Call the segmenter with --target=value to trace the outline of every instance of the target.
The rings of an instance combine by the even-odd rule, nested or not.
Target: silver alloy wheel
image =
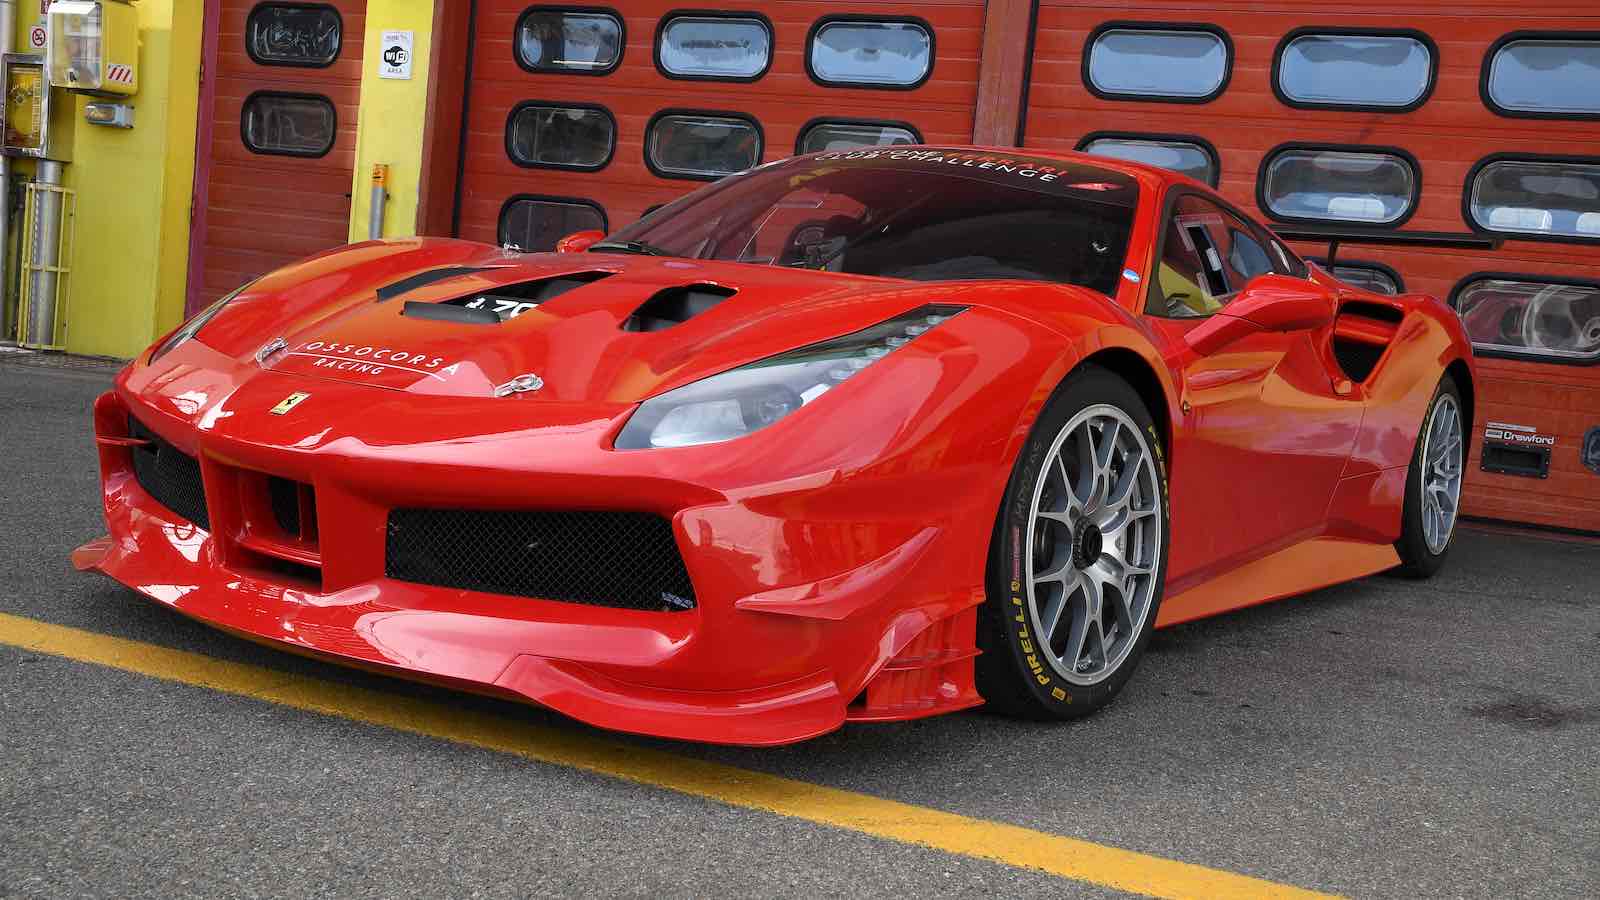
[[[1024,547],[1028,607],[1039,648],[1057,674],[1073,685],[1094,685],[1113,674],[1130,653],[1149,616],[1156,589],[1155,578],[1164,543],[1160,488],[1155,460],[1143,430],[1121,409],[1100,403],[1080,411],[1060,431],[1049,449],[1034,491]]]
[[[1457,516],[1463,473],[1464,443],[1459,403],[1453,395],[1442,392],[1433,406],[1426,424],[1421,460],[1423,466],[1420,497],[1423,536],[1428,549],[1434,556],[1442,553],[1449,544]]]

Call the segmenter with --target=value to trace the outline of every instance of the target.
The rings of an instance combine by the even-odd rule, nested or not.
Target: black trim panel
[[[1439,50],[1434,40],[1424,32],[1413,29],[1374,29],[1310,26],[1297,28],[1289,32],[1279,41],[1274,51],[1269,77],[1273,92],[1279,101],[1286,106],[1297,109],[1319,109],[1387,113],[1406,113],[1418,109],[1430,99],[1437,85],[1439,66]],[[1382,37],[1397,37],[1414,39],[1429,52],[1429,76],[1423,91],[1417,99],[1405,105],[1376,104],[1352,102],[1305,101],[1291,98],[1282,87],[1282,58],[1289,45],[1295,40],[1303,37],[1324,36]]]
[[[1258,168],[1255,188],[1257,205],[1262,212],[1274,221],[1296,223],[1322,223],[1364,235],[1362,222],[1328,217],[1305,217],[1284,215],[1273,210],[1267,202],[1265,187],[1266,174],[1273,160],[1285,152],[1296,150],[1392,155],[1410,166],[1413,176],[1412,190],[1406,210],[1392,222],[1364,226],[1373,230],[1398,229],[1413,217],[1420,203],[1424,174],[1421,164],[1413,154],[1402,148],[1390,146],[1302,142],[1285,142],[1272,148],[1265,153]]]
[[[817,19],[808,30],[802,52],[802,58],[807,76],[817,85],[829,88],[847,88],[909,91],[920,87],[930,79],[937,64],[937,39],[935,29],[927,20],[916,16],[894,15],[828,14]],[[816,35],[827,23],[853,23],[915,25],[924,31],[929,41],[929,55],[928,68],[915,83],[898,84],[840,81],[831,81],[820,78],[814,70],[811,58],[811,49]]]
[[[1568,31],[1522,30],[1508,33],[1499,38],[1489,47],[1481,63],[1479,85],[1480,98],[1488,109],[1499,116],[1511,118],[1550,119],[1580,121],[1591,121],[1600,120],[1600,113],[1578,113],[1523,111],[1502,107],[1493,100],[1489,88],[1491,70],[1495,55],[1508,44],[1520,40],[1540,41],[1565,40],[1593,41],[1600,44],[1600,31]]]
[[[752,10],[675,9],[661,16],[657,23],[652,46],[652,61],[658,73],[667,79],[689,81],[747,83],[758,81],[771,69],[777,46],[775,30],[770,19],[764,13]],[[715,18],[729,20],[741,20],[758,23],[766,29],[768,40],[768,50],[765,62],[759,71],[749,76],[681,74],[671,72],[662,65],[661,58],[662,40],[667,26],[676,18]]]
[[[1118,101],[1202,104],[1212,102],[1226,91],[1231,80],[1235,56],[1235,48],[1230,35],[1222,27],[1209,23],[1114,20],[1097,25],[1086,37],[1082,53],[1080,77],[1083,85],[1093,96],[1101,99]],[[1224,69],[1220,83],[1211,93],[1201,96],[1192,96],[1107,92],[1095,85],[1090,74],[1092,52],[1095,42],[1108,32],[1116,30],[1139,31],[1187,31],[1207,33],[1220,38],[1225,51]]]

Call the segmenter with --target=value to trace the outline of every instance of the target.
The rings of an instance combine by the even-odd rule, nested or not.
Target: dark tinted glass
[[[1484,229],[1500,232],[1600,240],[1600,163],[1552,162],[1507,159],[1490,163],[1479,170],[1471,186],[1470,207],[1473,220]]]
[[[762,151],[761,136],[755,125],[745,119],[693,114],[675,114],[660,117],[652,124],[647,140],[647,152],[654,167],[662,174],[700,178],[716,178],[751,168],[759,162]]]
[[[697,15],[674,16],[663,26],[657,50],[659,65],[667,72],[680,77],[749,78],[762,73],[771,60],[771,33],[765,22],[757,18]]]
[[[569,72],[605,72],[617,66],[622,50],[623,25],[620,18],[611,12],[565,10],[557,8],[533,8],[522,16],[517,33],[516,52],[522,65],[534,71]]]
[[[1554,115],[1571,114],[1600,115],[1600,47],[1600,39],[1558,39],[1522,39],[1511,41],[1497,50],[1490,64],[1487,87],[1490,99],[1500,107],[1514,111]]]
[[[519,198],[508,203],[502,211],[499,226],[499,242],[530,252],[545,252],[553,250],[558,240],[574,232],[606,229],[606,218],[598,207],[585,202]]]
[[[615,126],[611,116],[601,109],[580,107],[531,106],[522,106],[508,123],[509,132],[507,146],[514,160],[522,165],[590,169],[602,167],[610,159],[615,139]]]
[[[342,21],[337,11],[329,6],[268,3],[256,6],[247,17],[245,41],[249,54],[257,63],[315,67],[326,66],[335,61],[340,53],[342,40]]]
[[[1482,279],[1470,282],[1458,292],[1455,304],[1469,336],[1477,348],[1546,358],[1600,360],[1600,286],[1561,284],[1531,280]]]
[[[244,104],[241,116],[241,134],[247,149],[259,154],[315,157],[325,155],[332,147],[337,133],[337,113],[331,101],[322,96],[267,93],[252,94]]]
[[[1425,96],[1432,76],[1432,55],[1426,44],[1414,37],[1391,35],[1357,35],[1305,34],[1294,39],[1284,49],[1277,74],[1280,89],[1288,98],[1305,104],[1401,107],[1411,106]]]
[[[641,241],[671,255],[929,281],[964,279],[1021,279],[1077,284],[1112,295],[1120,282],[1138,197],[1138,184],[1129,176],[1088,165],[996,153],[953,150],[875,148],[794,158],[710,185],[613,235],[613,239]]]
[[[920,142],[918,136],[903,126],[862,123],[821,122],[808,127],[801,139],[799,153],[845,150],[873,146],[907,145]]]

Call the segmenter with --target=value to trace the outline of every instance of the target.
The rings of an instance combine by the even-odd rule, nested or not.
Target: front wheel
[[[1048,403],[1027,439],[1009,482],[991,546],[987,594],[979,625],[978,690],[1000,712],[1041,719],[1083,717],[1109,702],[1131,676],[1149,639],[1162,596],[1169,545],[1166,472],[1159,435],[1143,402],[1127,382],[1092,364],[1069,375]]]
[[[1422,426],[1408,473],[1400,539],[1394,545],[1402,563],[1399,574],[1421,578],[1430,577],[1440,569],[1449,550],[1458,516],[1464,468],[1465,442],[1463,408],[1459,390],[1451,376],[1445,375],[1437,389]]]

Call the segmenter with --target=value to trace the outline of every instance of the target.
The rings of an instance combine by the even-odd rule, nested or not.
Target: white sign
[[[31,48],[35,50],[43,50],[46,46],[48,34],[47,27],[41,24],[30,27],[29,35],[29,43]]]
[[[414,31],[384,31],[380,42],[379,63],[379,74],[381,78],[407,80],[412,79]]]

